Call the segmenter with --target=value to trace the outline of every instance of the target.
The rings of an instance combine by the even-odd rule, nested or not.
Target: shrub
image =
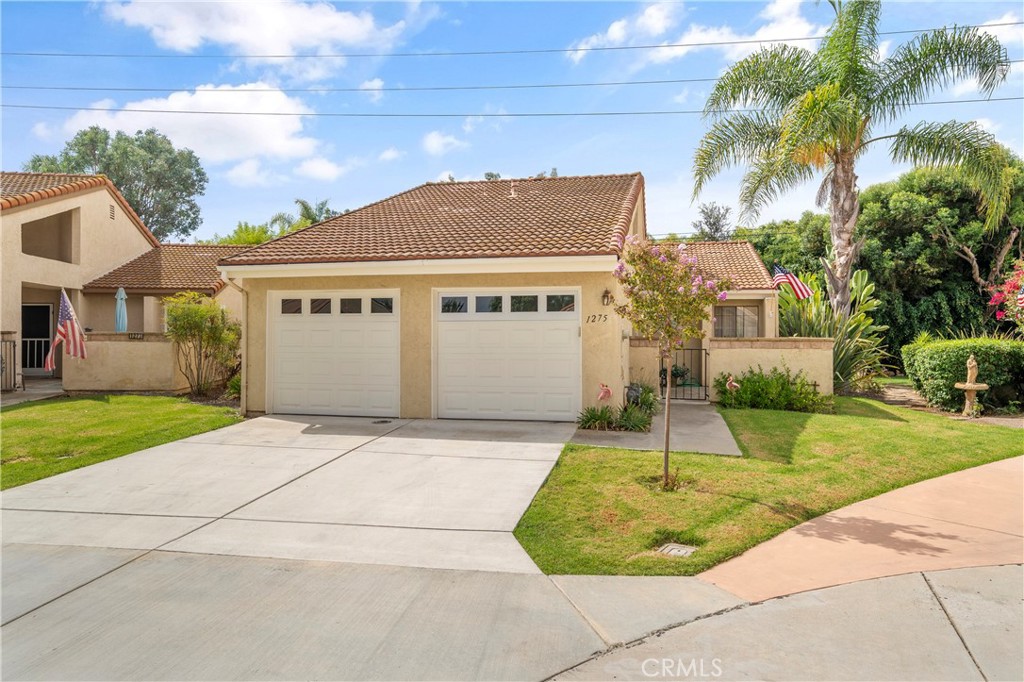
[[[604,405],[599,407],[595,406],[586,407],[580,414],[577,421],[578,426],[582,429],[599,430],[609,430],[614,426],[615,420],[615,416],[611,407],[607,405]]]
[[[652,415],[657,412],[659,404],[659,394],[653,386],[642,382],[633,382],[630,386],[631,391],[626,394],[631,396],[630,403],[637,406],[648,414]]]
[[[240,397],[241,387],[241,374],[235,374],[227,381],[225,389],[225,397],[227,398],[236,399]]]
[[[714,381],[719,403],[722,407],[784,410],[802,412],[834,412],[834,402],[832,397],[820,394],[801,372],[794,374],[787,368],[773,368],[767,373],[759,366],[757,370],[749,370],[738,377],[734,377],[739,385],[739,389],[731,390],[726,387],[728,378],[726,374],[720,374]]]
[[[166,336],[176,343],[178,366],[188,381],[191,393],[195,395],[207,395],[214,386],[224,381],[236,371],[238,366],[241,329],[237,321],[231,320],[219,303],[210,297],[194,292],[186,291],[164,299],[166,326]]]
[[[615,420],[615,426],[618,430],[638,432],[649,431],[651,427],[652,419],[652,415],[637,405],[633,405],[627,403],[620,408]]]
[[[978,381],[990,385],[990,390],[978,394],[986,407],[1002,407],[1019,400],[1024,394],[1024,341],[992,338],[943,340],[905,346],[902,350],[906,371],[916,387],[931,405],[953,411],[962,409],[964,401],[964,391],[954,388],[954,384],[966,380],[966,361],[972,353],[978,364]]]

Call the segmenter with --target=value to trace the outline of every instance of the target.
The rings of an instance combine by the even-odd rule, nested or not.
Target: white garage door
[[[460,418],[574,421],[580,409],[581,371],[579,316],[577,310],[578,292],[571,290],[509,290],[504,291],[440,292],[434,301],[437,324],[437,378],[438,418]]]
[[[277,413],[399,417],[400,353],[398,290],[387,291],[273,292],[269,298],[269,316],[270,411]]]

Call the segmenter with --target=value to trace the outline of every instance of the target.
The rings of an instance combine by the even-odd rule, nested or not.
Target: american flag
[[[44,368],[47,372],[55,369],[55,353],[59,344],[65,343],[65,354],[83,359],[87,358],[84,334],[79,324],[73,308],[65,292],[62,288],[55,336],[45,360]]]
[[[773,283],[776,288],[787,282],[792,288],[797,300],[801,300],[812,295],[812,290],[795,275],[787,269],[777,264],[773,265]]]
[[[1018,292],[1016,300],[1018,307],[1024,308],[1024,281],[1021,282],[1021,287]]]

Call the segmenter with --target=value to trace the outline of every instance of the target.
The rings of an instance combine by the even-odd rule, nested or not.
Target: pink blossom
[[[701,276],[702,275],[697,274],[693,279],[694,284],[698,285],[698,286],[702,284],[703,280]]]
[[[727,298],[727,294],[724,290],[718,294],[718,297],[717,297],[719,301],[725,301]]]
[[[613,270],[613,274],[617,277],[622,277],[625,273],[625,265],[621,260]]]
[[[1005,316],[1005,312],[1001,310],[1000,310],[996,312],[996,319],[999,320],[1003,320]]]
[[[713,280],[708,280],[705,284],[706,288],[709,290],[713,290],[715,287],[715,281]]]

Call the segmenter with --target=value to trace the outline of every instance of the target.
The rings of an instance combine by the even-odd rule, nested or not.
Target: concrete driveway
[[[3,493],[3,669],[5,679],[544,679],[613,644],[637,637],[662,624],[736,605],[738,598],[694,579],[654,584],[627,578],[545,577],[510,534],[574,431],[573,424],[386,420],[276,416],[257,419],[12,489]]]

